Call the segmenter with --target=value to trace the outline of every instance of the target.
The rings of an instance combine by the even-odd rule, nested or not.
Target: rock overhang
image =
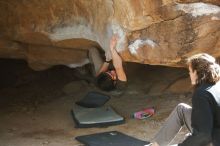
[[[112,35],[117,33],[119,37],[116,48],[125,62],[136,62],[146,64],[172,66],[182,66],[185,58],[195,53],[205,52],[217,57],[220,56],[220,11],[219,2],[215,0],[205,0],[201,1],[191,0],[178,0],[174,1],[168,0],[158,0],[154,1],[148,0],[126,1],[120,0],[114,1],[105,0],[79,1],[70,0],[48,1],[39,1],[35,0],[27,1],[25,0],[15,1],[10,0],[5,2],[0,2],[1,13],[0,28],[1,33],[0,48],[0,58],[16,58],[25,59],[34,70],[42,70],[54,65],[62,64],[71,67],[82,66],[88,62],[87,50],[93,47],[101,48],[103,52],[107,52],[109,48],[109,41]]]

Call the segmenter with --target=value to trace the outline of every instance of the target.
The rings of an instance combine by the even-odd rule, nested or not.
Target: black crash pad
[[[87,146],[143,146],[147,144],[149,144],[149,142],[141,140],[138,139],[124,134],[120,132],[116,131],[111,131],[109,132],[99,133],[95,134],[80,136],[76,137],[76,141],[77,140],[82,143],[86,145]]]

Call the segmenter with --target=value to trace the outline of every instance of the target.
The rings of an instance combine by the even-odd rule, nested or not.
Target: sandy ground
[[[58,66],[45,71],[37,72],[30,70],[24,61],[15,61],[1,60],[0,64],[3,68],[1,69],[0,100],[0,146],[81,146],[82,144],[75,140],[76,136],[107,131],[116,130],[134,137],[144,140],[149,140],[154,136],[161,126],[166,118],[172,110],[178,103],[183,102],[190,104],[191,88],[186,70],[179,68],[171,68],[156,66],[141,65],[132,63],[125,66],[129,81],[128,87],[122,96],[116,96],[108,93],[112,98],[105,104],[111,106],[121,115],[126,118],[126,123],[121,125],[113,126],[102,128],[74,128],[74,124],[70,112],[74,102],[82,98],[88,91],[99,91],[94,85],[81,80],[74,76],[75,70],[62,66]],[[156,113],[154,116],[144,120],[139,120],[131,118],[131,114],[144,108],[154,106],[156,109]],[[173,143],[179,142],[184,137],[186,130],[182,129]]]

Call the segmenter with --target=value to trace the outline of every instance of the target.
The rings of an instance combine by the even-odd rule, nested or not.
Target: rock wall
[[[104,52],[108,51],[109,41],[112,34],[117,33],[119,37],[117,49],[124,61],[156,65],[177,66],[183,66],[183,62],[185,58],[195,53],[202,52],[206,52],[217,57],[220,56],[220,0],[122,0],[9,0],[0,2],[0,58],[16,58],[25,59],[34,70],[42,70],[50,67],[54,65],[62,64],[72,67],[81,66],[89,62],[87,56],[87,50],[93,47],[97,47]]]

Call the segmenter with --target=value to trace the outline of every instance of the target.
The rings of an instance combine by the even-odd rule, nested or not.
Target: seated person
[[[105,56],[107,56],[105,61],[103,61],[100,55],[100,54],[96,48],[92,48],[89,50],[89,54],[90,62],[92,62],[94,66],[94,69],[93,74],[96,78],[96,82],[98,87],[103,90],[106,91],[110,91],[114,89],[121,91],[126,87],[127,79],[122,63],[122,60],[115,48],[117,43],[117,36],[114,35],[111,39],[110,43],[110,56],[112,57],[108,57],[109,55],[109,54]]]
[[[210,144],[214,146],[220,146],[220,66],[216,63],[215,58],[205,53],[200,53],[188,58],[188,66],[191,83],[194,87],[194,92],[192,98],[192,107],[186,104],[181,103],[175,108],[166,121],[161,129],[156,135],[153,140],[152,146],[165,146],[169,144],[177,134],[184,124],[187,128],[191,134],[181,143],[177,145],[182,146],[206,146]]]

